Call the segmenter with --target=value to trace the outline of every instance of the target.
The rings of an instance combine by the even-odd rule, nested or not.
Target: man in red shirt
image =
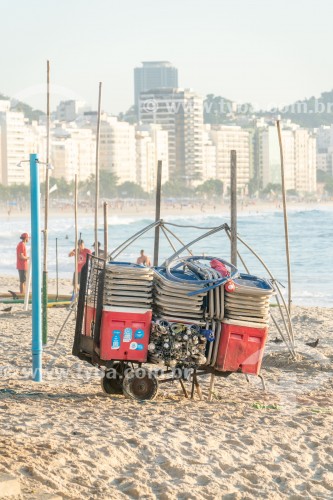
[[[20,235],[21,242],[16,246],[17,262],[17,268],[19,273],[20,289],[20,293],[23,294],[25,293],[26,274],[28,269],[28,262],[29,258],[27,255],[26,243],[28,242],[29,238],[28,233],[24,233]]]
[[[78,240],[78,284],[80,284],[80,281],[81,271],[86,262],[87,258],[87,255],[92,253],[90,249],[85,248],[84,241],[82,240]],[[74,249],[69,253],[69,257],[71,257],[75,256],[75,249]],[[74,284],[75,274],[74,272],[73,280],[73,284]]]

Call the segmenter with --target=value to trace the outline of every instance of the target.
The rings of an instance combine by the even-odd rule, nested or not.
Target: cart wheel
[[[152,400],[156,398],[158,391],[158,381],[154,373],[149,370],[145,368],[138,368],[126,374],[123,381],[123,391],[124,395],[132,399],[141,401],[144,400]]]
[[[108,395],[123,394],[122,382],[123,382],[121,374],[121,363],[114,364],[114,365],[112,370],[106,370],[104,377],[101,380],[101,386],[104,393]],[[114,369],[117,372],[115,377]]]

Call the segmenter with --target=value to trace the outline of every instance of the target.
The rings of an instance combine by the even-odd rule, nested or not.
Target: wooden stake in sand
[[[96,182],[95,197],[95,224],[94,228],[95,240],[95,256],[98,257],[98,216],[99,194],[99,154],[100,132],[101,110],[101,98],[102,84],[100,81],[99,86],[98,111],[97,127],[96,138],[96,161],[95,178]]]
[[[46,164],[45,187],[45,199],[44,232],[43,230],[44,238],[43,270],[42,302],[42,334],[43,344],[47,345],[48,325],[48,320],[47,316],[48,306],[48,267],[47,263],[48,249],[48,222],[49,200],[49,166],[50,160],[49,156],[50,144],[50,65],[48,60],[47,63],[47,112],[46,129],[47,133],[46,148]]]
[[[108,255],[108,205],[105,201],[103,206],[104,222],[104,258],[107,259]]]
[[[283,148],[281,130],[280,126],[280,122],[278,119],[276,123],[277,125],[278,135],[280,151],[281,173],[282,195],[283,203],[284,223],[285,237],[286,257],[287,261],[288,281],[288,309],[290,315],[291,313],[292,296],[291,279],[291,274],[290,259],[289,246],[288,221],[286,203],[285,177],[284,172],[284,165]]]
[[[160,218],[161,196],[161,192],[162,170],[162,161],[160,160],[158,161],[157,170],[156,196],[155,219],[156,223]],[[158,265],[159,249],[159,241],[160,227],[158,224],[155,228],[154,249],[153,265],[156,266]]]

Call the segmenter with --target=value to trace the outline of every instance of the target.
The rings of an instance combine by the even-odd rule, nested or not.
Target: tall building
[[[89,111],[89,107],[87,106],[85,102],[81,101],[73,100],[69,100],[65,101],[61,101],[57,107],[56,112],[56,116],[57,120],[65,122],[70,122],[76,120],[79,114],[83,114],[84,112]]]
[[[203,98],[189,89],[170,88],[168,89],[155,89],[146,92],[142,92],[139,105],[140,111],[140,121],[144,124],[157,124],[161,125],[162,129],[168,132],[169,147],[168,150],[170,179],[176,179],[181,180],[190,185],[196,184],[202,180],[203,174]]]
[[[0,162],[1,166],[0,175],[0,182],[6,186],[21,183],[28,184],[30,177],[29,169],[26,164],[18,165],[21,161],[27,159],[26,136],[26,124],[23,112],[11,111],[7,110],[7,111],[0,112],[0,128],[1,144],[0,148],[1,152]]]
[[[95,174],[95,166],[96,140],[94,132],[88,128],[78,128],[73,125],[65,127],[64,125],[52,129],[51,133],[50,154],[52,166],[53,166],[52,177],[57,178],[63,178],[68,182],[73,181],[76,173],[78,176],[78,181],[85,181],[91,174]]]
[[[173,66],[169,61],[151,61],[149,62],[142,62],[142,67],[138,67],[134,69],[134,101],[136,110],[138,111],[139,101],[141,92],[148,91],[152,89],[169,88],[178,88],[178,69]]]
[[[210,132],[210,137],[216,148],[216,179],[223,181],[223,191],[226,194],[230,188],[230,154],[231,150],[236,150],[237,156],[237,188],[241,195],[247,194],[250,175],[250,133],[238,126],[214,126]]]
[[[282,123],[281,133],[284,162],[284,168],[285,186],[286,190],[295,190],[300,193],[311,193],[316,191],[316,139],[309,131],[289,122]],[[259,159],[260,187],[264,188],[269,184],[281,184],[281,171],[280,152],[277,131],[275,126],[264,126],[260,128],[258,135],[259,147]]]
[[[118,179],[119,184],[123,183],[127,181],[136,182],[136,163],[135,140],[135,130],[134,126],[126,122],[121,122],[115,117],[109,117],[105,115],[101,121],[100,138],[100,168],[116,175]]]
[[[316,161],[317,169],[328,173],[333,176],[333,125],[329,126],[322,126],[316,130],[317,150]]]
[[[168,133],[162,129],[160,125],[138,125],[136,129],[136,182],[142,187],[144,191],[151,193],[156,188],[157,174],[157,164],[160,159],[162,162],[162,185],[169,180],[168,151]]]

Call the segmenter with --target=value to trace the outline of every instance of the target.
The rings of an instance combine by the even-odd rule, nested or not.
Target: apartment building
[[[8,102],[1,101],[3,111],[0,111],[0,126],[1,144],[0,148],[1,156],[0,182],[6,186],[21,183],[29,184],[30,174],[28,165],[17,166],[22,160],[29,159],[26,144],[26,130],[27,124],[23,113],[9,110]]]
[[[173,66],[169,61],[149,61],[147,62],[142,62],[142,67],[138,67],[134,69],[134,99],[135,107],[138,113],[140,96],[141,92],[148,91],[152,89],[169,88],[178,88],[178,69]]]
[[[213,126],[209,133],[210,138],[216,149],[216,178],[223,182],[224,195],[228,193],[230,189],[230,154],[231,150],[235,150],[237,154],[237,189],[240,195],[246,195],[248,191],[248,185],[250,178],[250,136],[248,131],[238,126]]]
[[[77,173],[78,181],[85,181],[91,174],[95,174],[96,138],[93,130],[86,128],[76,128],[74,124],[71,126],[60,125],[51,130],[50,151],[50,157],[53,168],[52,175],[55,178],[63,178],[68,182],[73,181]]]
[[[136,128],[136,134],[135,138],[136,142],[136,182],[142,187],[144,191],[151,193],[156,188],[157,176],[157,164],[159,160],[162,161],[162,185],[169,180],[168,149],[168,133],[162,129],[160,125],[138,125]]]
[[[109,117],[105,115],[101,121],[100,136],[100,168],[107,171],[111,172],[117,176],[119,184],[127,181],[136,182],[136,161],[135,138],[135,127],[127,122],[121,122],[115,117]]]
[[[190,185],[195,185],[201,182],[203,177],[203,99],[198,95],[189,89],[170,88],[168,89],[155,89],[141,93],[140,104],[140,121],[144,124],[158,124],[168,133],[169,147],[168,145],[169,171],[170,178],[176,179]]]
[[[286,190],[295,190],[300,193],[310,193],[316,191],[316,139],[309,131],[289,122],[282,123],[281,133],[283,150],[285,186]],[[280,151],[276,126],[261,126],[258,133],[259,153],[258,157],[260,177],[260,187],[264,188],[269,184],[281,184],[281,168]]]

